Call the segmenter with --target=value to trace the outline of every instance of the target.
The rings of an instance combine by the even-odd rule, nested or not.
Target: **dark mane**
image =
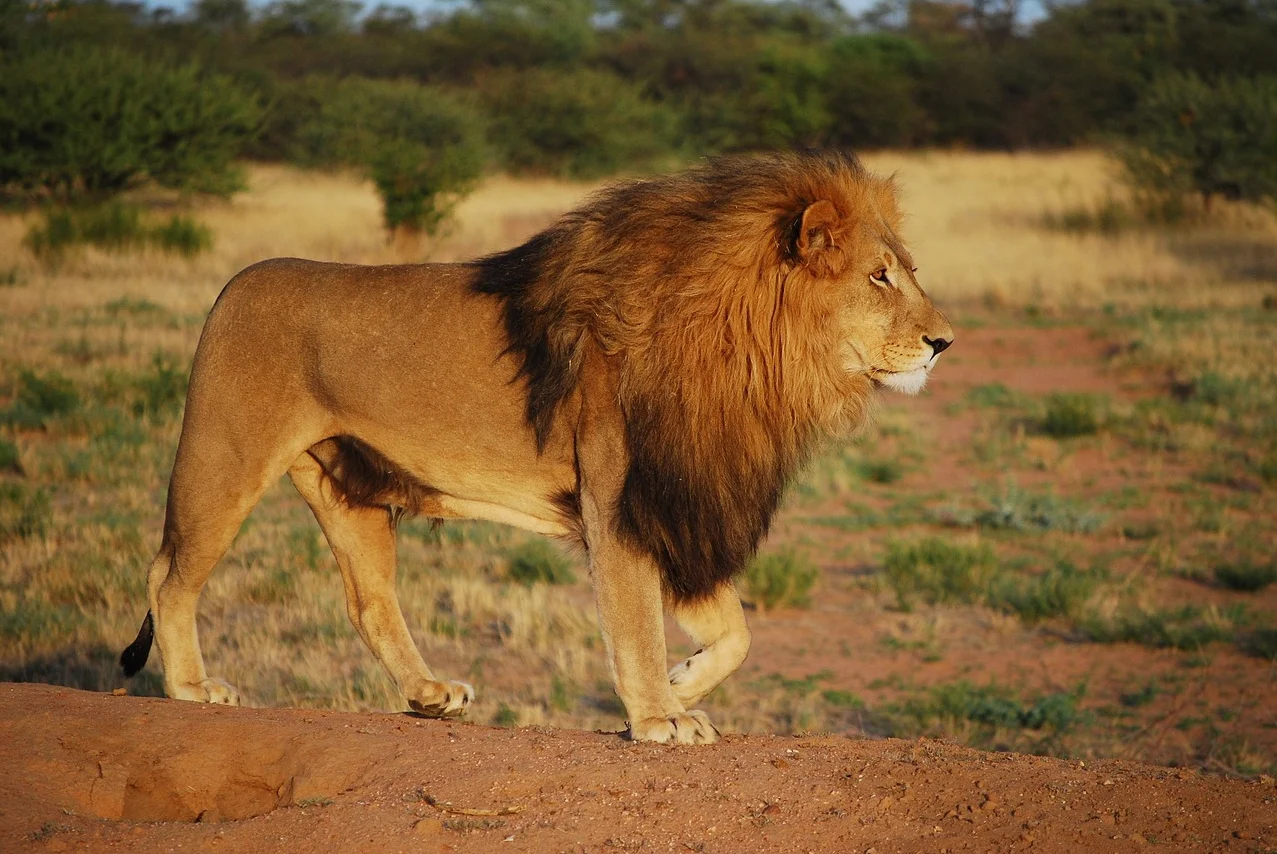
[[[807,269],[795,259],[797,233],[805,209],[819,200],[829,201],[848,224],[868,204],[882,216],[898,218],[891,185],[868,174],[853,155],[841,152],[805,152],[715,159],[689,172],[610,186],[522,246],[475,261],[477,291],[502,299],[509,351],[518,355],[527,389],[527,419],[543,449],[558,409],[579,384],[584,342],[591,340],[621,360],[620,388],[630,462],[618,508],[621,536],[659,561],[668,593],[681,600],[705,596],[744,566],[765,534],[787,481],[819,434],[863,417],[869,393],[869,380],[849,376],[839,367],[835,291],[827,281],[842,261],[839,239],[822,269]]]

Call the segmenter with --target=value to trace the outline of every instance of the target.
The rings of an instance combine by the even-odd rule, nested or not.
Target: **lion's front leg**
[[[735,586],[727,581],[705,600],[673,603],[671,610],[680,626],[701,649],[670,670],[668,676],[676,697],[686,706],[696,704],[739,668],[746,658],[751,642],[751,636]]]
[[[704,712],[686,710],[675,694],[666,673],[666,649],[659,570],[650,558],[636,554],[615,541],[605,544],[591,542],[591,571],[599,616],[613,682],[627,712],[631,740],[666,743],[699,744],[717,742],[719,735]]]

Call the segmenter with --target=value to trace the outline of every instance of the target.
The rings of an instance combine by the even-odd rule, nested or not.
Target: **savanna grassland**
[[[1277,368],[1277,219],[1257,208],[1217,205],[1206,217],[1171,226],[1145,226],[1129,212],[1119,181],[1099,153],[1028,155],[937,153],[870,155],[872,168],[899,174],[920,279],[952,318],[958,337],[919,399],[883,398],[874,427],[825,450],[795,482],[760,558],[744,580],[756,642],[746,666],[703,706],[724,731],[938,736],[979,747],[1193,765],[1240,775],[1277,774]],[[179,432],[186,375],[205,314],[226,279],[250,262],[281,254],[359,262],[463,258],[513,245],[589,192],[586,185],[492,178],[463,203],[444,237],[387,244],[373,187],[350,176],[254,165],[245,194],[192,211],[213,233],[213,249],[191,260],[150,250],[125,254],[79,249],[50,267],[23,245],[29,219],[0,214],[0,678],[108,690],[121,686],[115,661],[145,612],[145,570],[158,544],[167,478]],[[583,561],[532,536],[496,525],[411,522],[400,527],[400,596],[417,641],[437,673],[474,682],[479,698],[471,717],[484,724],[619,728],[624,712],[610,689]],[[286,480],[274,486],[251,516],[203,595],[200,628],[210,671],[236,684],[249,704],[359,710],[401,708],[403,703],[347,621],[336,565],[309,511]],[[157,661],[128,687],[132,693],[159,694]],[[670,657],[691,651],[675,639]]]

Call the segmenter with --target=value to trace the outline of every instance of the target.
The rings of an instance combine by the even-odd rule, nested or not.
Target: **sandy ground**
[[[934,741],[734,736],[713,747],[672,748],[629,743],[617,734],[531,728],[499,729],[395,715],[225,708],[84,692],[46,685],[0,685],[0,851],[323,851],[590,852],[625,851],[764,852],[1131,851],[1154,845],[1168,851],[1271,851],[1277,840],[1277,788],[1270,777],[1250,783],[1127,762],[1085,763],[1011,754],[989,754]]]

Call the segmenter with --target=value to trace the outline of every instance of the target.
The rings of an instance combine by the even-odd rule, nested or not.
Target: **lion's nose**
[[[932,347],[934,355],[938,355],[952,345],[952,340],[941,338],[933,339],[923,336],[922,340],[926,344]]]

